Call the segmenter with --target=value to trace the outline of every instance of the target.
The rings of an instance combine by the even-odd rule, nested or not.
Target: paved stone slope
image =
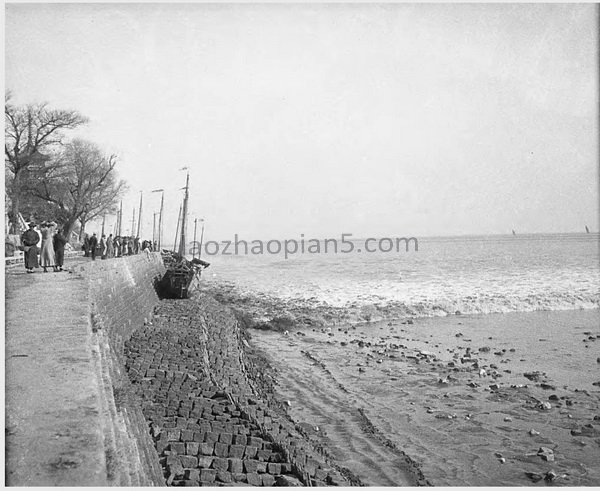
[[[137,394],[142,400],[143,412],[148,420],[168,485],[251,485],[258,486],[287,485],[348,485],[341,474],[310,446],[270,396],[268,375],[260,371],[259,361],[250,357],[238,323],[230,311],[208,296],[202,295],[193,300],[163,300],[156,310],[151,323],[137,330],[125,344],[126,367]]]

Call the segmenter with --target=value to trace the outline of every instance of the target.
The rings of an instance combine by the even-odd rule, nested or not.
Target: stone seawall
[[[153,309],[159,301],[154,289],[154,283],[165,273],[160,254],[142,254],[113,260],[89,262],[74,269],[88,280],[93,343],[97,354],[96,370],[101,386],[103,419],[108,423],[104,425],[107,477],[111,484],[123,486],[149,486],[165,484],[154,446],[148,432],[148,425],[142,413],[140,402],[135,396],[126,372],[123,353],[124,344],[137,329],[141,328],[150,319]]]

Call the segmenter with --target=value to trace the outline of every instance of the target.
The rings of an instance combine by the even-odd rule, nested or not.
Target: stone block
[[[242,473],[243,471],[243,463],[241,459],[237,458],[230,458],[228,459],[229,465],[228,470],[233,474]]]
[[[251,459],[255,458],[257,454],[258,448],[254,446],[246,446],[245,448],[244,455],[243,457],[247,459]]]
[[[170,450],[180,455],[185,454],[185,444],[181,442],[171,442],[170,445]]]
[[[246,473],[256,473],[257,471],[257,466],[258,462],[254,460],[242,460],[244,471]]]
[[[214,443],[218,442],[219,436],[218,434],[211,431],[205,433],[205,442],[210,443]]]
[[[267,470],[269,474],[276,475],[281,474],[281,464],[275,463],[269,463],[267,466]]]
[[[213,460],[212,464],[212,468],[218,470],[228,470],[229,464],[228,460],[224,458],[216,457]]]
[[[187,469],[184,474],[185,478],[185,479],[196,482],[196,483],[199,482],[200,478],[200,471],[197,469]]]
[[[186,454],[196,456],[199,452],[199,443],[195,442],[189,442],[191,443],[186,443]]]
[[[214,454],[219,457],[227,457],[228,455],[228,445],[224,443],[218,442],[216,442],[214,448]]]
[[[248,438],[248,445],[250,446],[257,447],[258,449],[262,448],[263,441],[261,438],[253,436],[252,436]]]
[[[256,473],[247,473],[246,475],[247,483],[253,486],[262,486],[262,478]]]
[[[202,455],[208,456],[212,456],[214,453],[214,443],[201,443],[199,446],[199,453]]]
[[[198,461],[197,457],[189,455],[181,455],[180,458],[181,464],[186,468],[196,468],[198,465]]]
[[[201,482],[212,483],[215,481],[217,471],[214,469],[208,469],[204,468],[200,470],[200,480]]]
[[[234,482],[239,483],[247,483],[247,478],[246,474],[242,473],[232,473],[232,476],[234,480]]]
[[[228,456],[232,458],[241,458],[244,456],[245,448],[244,446],[238,445],[230,445],[229,447]]]
[[[219,470],[217,473],[216,480],[223,483],[229,483],[233,482],[232,474],[230,472],[226,471]]]
[[[225,443],[227,444],[231,444],[233,440],[233,435],[230,433],[221,433],[219,436],[219,442]]]
[[[269,474],[264,474],[261,476],[262,480],[262,485],[265,486],[273,486],[275,482],[275,478],[271,475]]]
[[[179,441],[180,439],[180,431],[175,429],[168,429],[166,432],[168,440],[169,441]],[[165,428],[167,424],[170,424],[167,422],[165,422]]]
[[[198,459],[198,466],[201,468],[209,468],[212,466],[213,458],[214,457],[206,456],[199,456]]]
[[[269,461],[269,459],[271,455],[271,451],[269,450],[260,449],[259,451],[258,449],[257,456],[258,460],[265,461]]]
[[[261,474],[264,473],[266,473],[267,469],[267,463],[265,462],[257,461],[257,472]]]
[[[204,441],[204,433],[197,431],[193,433],[193,440],[194,442],[198,442],[200,443]]]
[[[245,446],[247,443],[247,437],[244,435],[239,434],[235,434],[233,439],[233,443],[237,445],[241,445]]]
[[[192,430],[184,429],[186,430],[181,430],[181,435],[180,440],[184,442],[188,442],[193,441],[193,432]]]

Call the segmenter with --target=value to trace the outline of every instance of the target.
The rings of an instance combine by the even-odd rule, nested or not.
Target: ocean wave
[[[585,291],[532,293],[525,295],[482,294],[408,301],[391,300],[377,295],[364,294],[350,301],[340,303],[339,298],[334,302],[330,302],[316,295],[305,297],[279,296],[264,292],[245,290],[233,284],[212,282],[204,286],[221,301],[242,312],[256,324],[282,324],[281,320],[286,320],[285,325],[293,324],[319,326],[360,323],[409,318],[455,315],[473,315],[551,310],[600,309],[600,295]]]

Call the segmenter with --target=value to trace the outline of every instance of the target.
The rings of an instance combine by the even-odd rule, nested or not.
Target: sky
[[[55,108],[74,109],[90,118],[90,124],[68,135],[91,139],[107,152],[119,155],[118,173],[131,187],[123,202],[125,218],[131,217],[143,193],[142,235],[149,237],[161,196],[152,189],[165,189],[165,242],[172,242],[185,181],[184,165],[190,169],[190,220],[204,218],[208,240],[283,238],[338,237],[343,233],[376,237],[519,233],[583,231],[585,224],[597,232],[599,219],[598,12],[594,4],[113,4],[7,4],[5,8],[5,84],[17,104],[46,101]],[[116,219],[107,217],[109,228]]]

